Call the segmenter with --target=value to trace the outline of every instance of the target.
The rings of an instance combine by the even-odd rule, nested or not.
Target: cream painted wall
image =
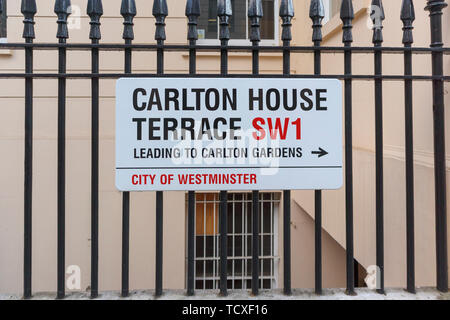
[[[403,84],[399,82],[384,82],[384,120],[385,236],[385,260],[386,286],[406,286],[406,226],[405,209],[404,110]],[[355,258],[365,267],[375,264],[375,153],[374,87],[371,81],[354,81],[353,90],[354,209],[355,221]],[[414,82],[414,137],[415,159],[416,269],[417,286],[435,286],[434,185],[432,102],[431,84],[427,82]],[[324,191],[324,228],[345,248],[345,188],[338,191]],[[385,46],[401,46],[402,33],[400,15],[401,1],[384,1],[385,14],[384,29]],[[356,17],[354,24],[354,45],[371,46],[372,32],[367,26],[368,15],[365,9],[371,2],[367,0],[354,0]],[[416,7],[416,17],[414,34],[415,46],[427,47],[430,43],[429,19],[420,2],[415,1]],[[339,46],[342,40],[341,23],[339,17],[335,17],[324,28],[324,46]],[[323,56],[323,73],[328,74],[343,73],[343,54],[329,54]],[[354,74],[373,74],[373,55],[355,54],[353,58],[353,66]],[[383,56],[383,73],[388,74],[403,74],[403,60],[401,55],[387,55]],[[413,59],[414,74],[423,75],[431,74],[431,58],[427,55],[415,55]],[[294,192],[293,198],[312,216],[314,215],[313,192]],[[447,184],[450,182],[450,113],[446,111]],[[450,42],[450,13],[447,8],[443,17],[444,42],[447,47]],[[295,67],[299,73],[311,72],[311,56],[306,60],[298,60]],[[450,74],[450,58],[444,57],[445,74]],[[445,104],[448,105],[450,85],[445,82]],[[301,41],[306,41],[304,35],[308,38],[311,34],[306,31],[297,33]],[[450,189],[447,193],[450,200]]]
[[[24,117],[23,80],[0,80],[0,149],[9,151],[2,153],[0,177],[0,292],[18,293],[22,292],[23,244],[23,138]],[[34,94],[34,176],[33,215],[33,291],[56,291],[56,192],[57,80],[36,80]],[[67,159],[66,264],[80,265],[82,272],[82,291],[90,284],[90,81],[69,79],[67,91]],[[100,290],[119,290],[121,266],[121,195],[114,187],[114,80],[101,80],[100,123]],[[364,266],[372,264],[374,248],[373,156],[372,85],[368,82],[355,83],[355,205],[356,256]],[[402,285],[404,217],[402,184],[403,178],[402,138],[396,134],[402,132],[401,85],[392,83],[393,89],[386,85],[386,98],[394,99],[396,108],[385,107],[386,145],[390,152],[386,160],[386,194],[386,209],[387,241],[393,249],[386,252],[388,285]],[[430,161],[431,141],[430,85],[417,84],[415,132],[417,150],[416,187],[418,261],[433,261],[433,182]],[[133,193],[131,198],[130,289],[150,289],[154,287],[155,197],[153,193]],[[164,197],[164,288],[181,289],[185,287],[185,193],[169,191]],[[292,207],[292,287],[312,287],[313,271],[313,198],[310,192],[295,192]],[[343,287],[345,283],[344,220],[343,190],[336,192],[325,192],[324,213],[324,286]],[[119,15],[120,0],[105,0],[102,20],[102,43],[121,43],[122,19]],[[51,1],[39,1],[36,19],[36,42],[56,42],[56,19]],[[167,43],[186,44],[186,18],[180,0],[168,0],[170,14],[167,20]],[[136,0],[139,13],[135,20],[136,43],[153,43],[154,20],[151,14],[151,1]],[[295,0],[296,16],[293,21],[293,45],[309,45],[311,33],[307,1]],[[18,1],[8,1],[8,42],[22,42],[22,19]],[[1,50],[0,55],[0,71],[5,72],[23,72],[24,52]],[[35,51],[35,72],[56,72],[57,53],[52,51]],[[70,50],[68,57],[68,72],[90,72],[90,53]],[[85,14],[87,0],[71,0],[81,8],[81,29],[70,30],[70,42],[81,43],[88,41],[88,18]],[[134,52],[132,69],[136,72],[156,72],[156,57],[154,53]],[[101,52],[101,68],[103,72],[123,72],[123,54],[119,52]],[[389,19],[386,23],[387,44],[398,45],[400,26],[389,12],[399,12],[394,0],[386,4]],[[166,53],[165,72],[187,73],[188,55],[180,53]],[[244,53],[230,53],[230,73],[251,73],[251,56]],[[198,72],[203,73],[217,73],[220,63],[218,53],[199,53]],[[261,73],[281,73],[282,61],[280,54],[263,53],[260,61]],[[294,53],[291,73],[312,73],[312,55]],[[423,46],[428,45],[428,24],[425,16],[418,7],[417,39]],[[370,34],[362,17],[355,21],[355,44],[367,44],[360,39],[369,39]],[[418,281],[428,285],[434,278],[430,266],[418,263]],[[355,72],[372,72],[370,57],[355,57]],[[279,214],[279,283],[282,287],[282,214]],[[324,60],[324,71],[334,73],[332,67],[343,68],[337,55]],[[429,59],[415,59],[417,72],[428,72]],[[331,32],[324,45],[338,44],[340,34]],[[401,60],[386,61],[385,71],[394,71]],[[444,29],[448,30],[449,21],[447,12]],[[446,57],[447,71],[450,62]]]
[[[0,292],[20,293],[22,289],[23,245],[23,139],[24,116],[23,80],[0,80],[0,107],[3,115],[0,119],[0,148],[9,152],[2,154],[0,178]],[[56,290],[56,194],[57,80],[35,80],[34,85],[34,140],[33,249],[33,288],[35,292]],[[67,83],[67,156],[66,265],[80,265],[82,273],[82,290],[88,289],[90,279],[90,81],[69,79]],[[114,187],[114,80],[101,80],[100,93],[100,217],[99,280],[100,290],[119,290],[121,266],[121,195]],[[150,289],[154,287],[155,197],[153,193],[133,193],[131,197],[130,282],[131,289]],[[185,288],[185,195],[181,192],[165,193],[164,211],[164,288]],[[122,43],[122,19],[119,15],[120,0],[104,0],[104,15],[102,19],[102,43]],[[36,17],[36,42],[56,42],[56,21],[52,2],[38,2],[38,13]],[[184,5],[180,7],[178,0],[168,0],[170,16],[167,19],[167,43],[175,44],[186,43],[186,19],[184,15]],[[138,14],[135,20],[135,43],[153,43],[154,25],[150,1],[137,0]],[[19,1],[8,1],[8,42],[21,42],[22,24]],[[24,65],[24,54],[21,50],[13,51],[1,50],[0,55],[0,71],[5,72],[22,72]],[[70,29],[70,43],[83,43],[88,41],[89,19],[85,13],[87,0],[73,0],[72,5],[81,8],[80,29]],[[34,57],[34,72],[56,72],[57,53],[52,51],[36,51]],[[69,51],[68,56],[68,72],[88,72],[90,68],[90,56],[89,52]],[[156,72],[156,57],[154,53],[134,52],[133,57],[133,72]],[[100,61],[102,72],[121,72],[123,68],[123,54],[119,52],[102,52]],[[186,73],[188,65],[188,56],[184,53],[166,53],[165,68],[167,72]],[[199,53],[198,73],[217,73],[219,66],[219,53]],[[251,73],[251,56],[245,53],[230,53],[230,72]],[[262,53],[261,58],[261,73],[281,73],[281,54]],[[297,270],[297,259],[293,257],[293,265]],[[302,284],[293,282],[294,287]]]

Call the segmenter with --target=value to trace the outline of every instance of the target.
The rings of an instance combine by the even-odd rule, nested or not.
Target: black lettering
[[[278,90],[272,88],[268,90],[266,94],[266,105],[268,110],[275,111],[279,109],[280,105],[280,94]],[[275,95],[275,103],[276,104],[272,105],[272,99],[271,99],[273,92]]]
[[[283,98],[284,108],[288,111],[293,111],[296,109],[297,105],[297,89],[293,89],[292,92],[292,104],[290,107],[288,104],[288,89],[283,89]]]
[[[241,126],[238,125],[238,123],[242,120],[239,118],[230,118],[230,139],[235,140],[241,140],[241,138],[239,135],[235,135],[236,133],[236,131],[241,130]]]
[[[201,93],[205,92],[205,89],[192,89],[191,91],[196,94],[196,107],[195,107],[197,111],[199,111],[201,107]]]
[[[228,103],[229,103],[232,110],[236,110],[237,108],[237,102],[236,104],[237,96],[237,89],[232,89],[232,93],[233,97],[231,97],[229,92],[227,89],[223,89],[223,107],[225,111],[227,108]]]
[[[173,138],[174,140],[178,140],[178,138],[177,131],[176,131],[178,123],[177,119],[173,118],[164,118],[164,140],[168,140],[169,138],[169,132],[173,132]]]
[[[187,89],[182,89],[182,94],[183,98],[182,96],[183,105],[182,107],[183,111],[193,111],[194,109],[194,107],[190,106],[187,105]]]
[[[177,89],[169,88],[165,90],[165,110],[170,110],[170,102],[172,102],[174,107],[174,110],[179,110],[179,103],[178,99],[179,97],[179,93]]]
[[[148,95],[147,94],[146,90],[142,88],[138,88],[134,90],[133,97],[133,105],[134,109],[138,111],[144,111],[147,105],[146,102],[142,102],[142,104],[140,105],[138,105],[138,94],[140,94],[144,96]]]
[[[195,138],[194,129],[195,123],[194,119],[190,118],[182,118],[181,121],[182,136],[182,140],[185,140],[186,138],[186,133],[187,131],[190,132],[190,140],[194,140]]]
[[[158,89],[152,89],[150,96],[147,110],[149,111],[154,107],[152,106],[156,105],[158,110],[161,111],[162,111],[162,107],[159,93]]]
[[[253,111],[254,109],[254,102],[257,101],[259,106],[258,107],[259,110],[263,110],[263,106],[262,108],[263,102],[263,89],[258,89],[258,96],[256,97],[254,97],[254,89],[249,89],[249,110]]]
[[[214,134],[214,138],[218,140],[225,140],[226,138],[226,130],[223,130],[221,135],[218,134],[219,124],[220,122],[222,125],[226,125],[227,122],[226,119],[222,118],[216,118],[213,123]]]
[[[219,97],[219,91],[216,89],[209,89],[206,91],[205,104],[206,108],[210,111],[216,111],[219,107],[220,100]],[[211,93],[214,93],[214,105],[211,105]]]
[[[200,140],[202,139],[204,134],[206,133],[208,135],[208,139],[211,140],[212,140],[211,129],[208,118],[202,118],[201,123],[201,129],[199,132],[198,136],[198,140]]]
[[[161,119],[159,118],[149,118],[149,140],[161,140],[161,137],[155,136],[154,132],[160,130],[160,127],[155,125],[155,123],[157,123],[161,121]]]
[[[320,103],[323,102],[327,101],[327,99],[326,97],[322,97],[321,94],[324,93],[326,94],[327,93],[327,89],[317,89],[316,92],[316,110],[319,111],[326,111],[328,107],[320,105],[322,104]]]
[[[134,122],[138,125],[136,125],[137,131],[137,140],[142,140],[142,123],[145,123],[146,121],[146,119],[144,118],[134,118],[133,117],[132,122]]]
[[[303,89],[300,94],[302,99],[305,101],[303,102],[301,104],[301,109],[305,111],[308,111],[312,110],[313,106],[313,101],[308,97],[305,95],[307,94],[312,97],[313,93],[310,89]],[[309,105],[304,105],[306,104],[304,102],[305,102]]]

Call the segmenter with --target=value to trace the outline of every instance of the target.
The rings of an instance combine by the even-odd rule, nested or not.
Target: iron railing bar
[[[383,84],[382,79],[375,79],[375,150],[375,163],[376,205],[376,256],[377,274],[376,278],[377,282],[377,292],[381,294],[385,294],[384,285],[384,175],[384,167],[383,132]],[[379,7],[380,14],[373,16],[373,32],[374,56],[374,67],[375,75],[382,75],[382,52],[378,49],[382,47],[383,39],[382,31],[383,27],[382,22],[385,18],[382,0],[372,0],[372,6]]]
[[[122,280],[122,286],[121,293],[122,297],[128,297],[129,293],[129,240],[130,218],[130,192],[127,191],[122,193],[122,274],[121,272]],[[124,65],[125,73],[130,74],[132,73],[132,49],[128,48],[125,51],[124,60]],[[131,42],[131,39],[126,39],[125,42]]]
[[[355,275],[354,242],[353,200],[353,143],[352,120],[353,116],[352,111],[352,77],[345,79],[345,83],[344,95],[345,103],[345,155],[345,212],[346,234],[346,294],[352,296],[356,295],[355,290],[355,279],[359,279]],[[352,76],[352,53],[351,49],[353,40],[352,28],[353,28],[352,22],[354,18],[354,10],[352,0],[342,0],[340,16],[343,23],[342,32],[343,32],[342,41],[346,50],[344,53],[344,71],[347,76]]]
[[[99,157],[99,77],[92,76],[91,80],[92,100],[92,108],[91,129],[92,133],[91,142],[91,297],[95,299],[98,295],[98,214],[99,207],[98,198],[99,178],[98,174],[99,164],[98,165]],[[94,48],[92,50],[92,74],[98,73],[99,63],[99,54],[98,49]]]
[[[99,152],[99,77],[93,76],[91,79],[91,298],[98,298],[98,263],[99,241]],[[89,0],[87,11],[90,18],[90,38],[92,44],[98,44],[101,38],[100,27],[100,19],[103,13],[102,2]],[[91,50],[91,74],[99,74],[99,49],[94,47]]]
[[[57,176],[57,261],[57,299],[63,299],[65,296],[65,205],[66,155],[66,78],[58,78],[58,136],[57,159],[58,163]],[[61,7],[68,4],[63,3],[60,8],[62,12],[57,12],[58,16],[58,31],[57,36],[59,39],[59,43],[66,43],[66,38],[68,38],[67,21],[68,14],[67,8]],[[66,64],[67,48],[58,48],[58,72],[62,74],[66,73]]]
[[[206,51],[216,52],[223,47],[220,45],[191,45],[187,44],[173,45],[166,44],[162,45],[152,44],[132,44],[98,43],[99,44],[72,43],[0,43],[0,49],[24,49],[28,47],[32,47],[36,50],[46,50],[57,49],[63,47],[69,50],[88,50],[95,48],[102,50],[122,50],[128,48],[138,51],[148,50],[155,51],[161,48],[165,51],[184,51],[188,52],[191,48],[201,52]],[[436,52],[441,52],[446,55],[450,54],[450,47],[388,47],[386,46],[378,48],[362,46],[352,46],[350,50],[356,54],[363,54],[372,53],[375,51],[381,51],[387,54],[395,54],[407,52],[411,52],[417,54],[424,54]],[[314,46],[290,46],[291,52],[297,53],[301,52],[306,53],[313,53],[318,49]],[[343,53],[346,51],[345,47],[333,46],[321,46],[320,51],[327,53]],[[280,53],[284,48],[284,46],[260,46],[259,47],[260,52],[267,52]],[[228,52],[244,51],[250,53],[252,52],[252,45],[247,45],[243,46],[227,46]]]
[[[163,191],[156,191],[156,238],[155,277],[155,297],[160,297],[163,293]],[[168,9],[166,0],[153,0],[153,6],[152,13],[155,18],[155,39],[157,42],[157,71],[156,75],[161,76],[164,72],[164,42],[166,39],[165,25],[165,20],[168,15]]]
[[[188,250],[187,283],[187,295],[192,297],[195,293],[195,230],[196,208],[196,196],[194,191],[188,191]],[[195,47],[198,37],[197,27],[200,14],[200,0],[188,0],[186,3],[186,8],[185,13],[188,18],[188,33],[187,37],[190,47]],[[194,75],[196,74],[196,48],[189,48],[189,74]],[[215,218],[215,204],[214,206],[214,241],[215,239],[216,229]],[[215,281],[213,286],[215,289]],[[214,261],[214,267],[216,264]],[[215,250],[215,243],[214,248]]]
[[[256,297],[259,293],[259,279],[260,273],[259,256],[259,228],[260,208],[259,197],[260,195],[258,190],[253,190],[252,193],[252,279],[251,283],[252,287],[252,294]],[[257,76],[259,75],[259,45],[261,40],[260,21],[263,16],[263,6],[261,0],[253,0],[249,1],[248,16],[251,21],[250,38],[253,48],[252,53],[252,75]],[[264,288],[262,284],[260,288]]]
[[[252,287],[252,294],[256,296],[259,294],[259,279],[260,275],[259,258],[259,223],[260,207],[259,196],[260,194],[258,190],[254,190],[252,193],[252,283],[251,281]]]
[[[153,78],[157,77],[162,78],[215,78],[219,77],[226,78],[280,78],[280,75],[276,74],[261,74],[257,76],[250,74],[243,74],[237,73],[224,75],[216,74],[195,74],[195,75],[176,73],[164,74],[159,75],[152,73],[135,73],[131,74],[121,73],[68,73],[64,74],[54,73],[5,73],[0,74],[0,78],[14,78],[19,79],[24,78],[51,79],[66,78],[98,78],[117,79],[122,77],[127,78],[141,78],[145,77],[149,78]],[[324,75],[300,74],[292,74],[290,75],[284,75],[283,78],[301,78],[314,79],[318,78],[327,79],[335,79],[344,80],[348,79],[373,81],[373,80],[398,81],[406,80],[425,81],[442,81],[446,82],[450,81],[450,76],[442,75],[429,76],[425,75],[413,75],[409,76],[403,75],[357,75],[335,74]]]
[[[58,81],[58,178],[57,205],[58,209],[57,218],[57,227],[58,231],[57,240],[57,298],[62,300],[65,296],[65,146],[66,148],[65,139],[65,126],[66,92],[66,78],[59,78]],[[66,65],[66,48],[59,48],[59,70],[61,73],[65,73]]]
[[[405,80],[404,86],[405,106],[405,160],[406,206],[406,235],[407,255],[406,259],[407,263],[407,291],[411,293],[415,293],[415,260],[414,225],[414,157],[413,134],[413,84],[412,80]],[[412,0],[405,0],[402,4],[401,19],[403,22],[403,37],[402,41],[407,48],[411,47],[413,42],[413,22],[415,18],[414,6]],[[409,51],[404,51],[404,75],[412,75],[412,53]]]
[[[315,190],[314,195],[315,213],[314,217],[315,229],[315,242],[315,292],[318,296],[322,294],[322,190]],[[313,29],[312,40],[316,49],[314,52],[314,75],[321,75],[321,53],[320,49],[322,40],[322,22],[325,13],[325,9],[322,0],[311,0],[309,15],[313,23],[312,27]]]
[[[122,280],[121,297],[129,297],[129,242],[130,234],[129,236],[130,222],[130,192],[123,192],[122,197],[122,267],[121,274]]]
[[[228,47],[230,36],[230,19],[232,15],[231,1],[219,0],[217,2],[217,14],[219,21],[219,38],[221,42],[220,49],[220,73],[222,77],[228,75]],[[219,225],[220,231],[220,296],[227,296],[227,252],[227,238],[228,224],[227,217],[228,195],[227,191],[223,190],[220,193],[220,212]]]
[[[188,194],[188,259],[187,292],[187,296],[193,296],[195,293],[195,215],[196,213],[195,208],[196,204],[195,193],[194,191],[189,191]]]
[[[24,263],[23,276],[24,298],[28,299],[32,297],[32,189],[33,167],[33,78],[25,78],[25,135],[24,142],[25,146],[24,173]],[[22,12],[24,16],[24,24],[23,37],[28,44],[32,44],[35,37],[34,22],[34,16],[36,13],[36,4],[35,0],[22,0]],[[29,46],[25,51],[25,72],[29,74],[33,74],[33,47]]]
[[[446,162],[445,139],[445,109],[444,86],[443,81],[435,80],[433,83],[433,120],[434,142],[434,159],[435,181],[435,218],[436,240],[436,275],[437,289],[442,292],[448,292],[448,275],[447,210]],[[431,42],[430,46],[434,48],[439,48],[443,46],[442,25],[442,11],[448,4],[444,1],[428,0],[426,10],[430,11]],[[432,56],[432,69],[433,75],[439,76],[443,75],[444,65],[443,54],[439,52],[435,52]]]
[[[158,297],[162,295],[162,288],[163,266],[163,195],[162,191],[157,191],[156,194],[156,252],[155,265],[156,263],[155,272],[155,296]],[[157,75],[161,75],[163,73],[164,61],[164,53],[162,49],[157,50],[157,64],[158,68]]]
[[[284,212],[283,221],[283,267],[284,287],[283,291],[285,295],[292,295],[291,274],[291,190],[283,190],[283,214]],[[281,0],[279,15],[282,20],[282,33],[281,38],[283,42],[282,53],[283,51],[283,77],[289,77],[291,73],[290,70],[291,64],[291,56],[292,24],[292,20],[294,16],[294,8],[292,0]]]
[[[130,192],[126,191],[122,193],[122,250],[121,291],[121,297],[129,297],[129,255],[130,223]],[[120,12],[124,19],[123,24],[124,27],[122,36],[125,45],[131,45],[134,38],[133,21],[136,14],[136,5],[134,0],[122,0]],[[132,73],[132,48],[128,47],[124,49],[124,71],[127,75]]]

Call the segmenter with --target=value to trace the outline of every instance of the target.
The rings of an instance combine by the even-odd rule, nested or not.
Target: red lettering
[[[264,139],[266,135],[265,130],[260,126],[265,124],[265,120],[262,118],[255,118],[252,123],[254,128],[256,129],[256,132],[253,132],[253,138],[256,140],[262,140]],[[259,134],[259,135],[257,134],[258,132]]]
[[[285,118],[284,125],[284,130],[282,127],[281,120],[280,118],[276,118],[275,125],[275,130],[273,127],[272,119],[269,118],[268,121],[269,130],[271,138],[271,139],[276,140],[279,132],[281,140],[286,140],[287,133],[289,124],[289,118]]]
[[[295,121],[291,123],[295,126],[296,126],[296,138],[297,140],[301,140],[301,118],[299,118]]]

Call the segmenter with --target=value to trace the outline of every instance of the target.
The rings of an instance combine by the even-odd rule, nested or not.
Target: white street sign
[[[343,182],[342,127],[342,86],[340,81],[332,79],[240,78],[124,78],[117,81],[116,96],[116,185],[120,191],[181,190],[203,191],[214,190],[284,190],[306,189],[319,190],[340,188]]]

